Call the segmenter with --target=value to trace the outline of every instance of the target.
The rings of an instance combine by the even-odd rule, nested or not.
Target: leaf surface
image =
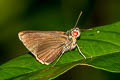
[[[77,42],[81,49],[81,50],[87,58],[86,60],[82,58],[77,49],[64,53],[64,54],[55,67],[51,67],[54,63],[54,62],[51,64],[47,66],[40,63],[31,55],[29,54],[28,53],[22,56],[20,56],[11,60],[0,66],[0,80],[10,79],[17,80],[35,80],[33,79],[44,80],[53,79],[67,71],[77,65],[82,65],[91,66],[95,68],[104,70],[117,73],[120,73],[120,22],[118,22],[113,24],[97,27],[92,29],[92,30],[81,32],[81,36],[79,40]]]

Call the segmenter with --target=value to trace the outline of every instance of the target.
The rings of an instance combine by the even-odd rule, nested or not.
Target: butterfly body
[[[60,31],[23,31],[18,34],[19,36],[19,38],[23,43],[28,50],[35,56],[37,60],[43,64],[47,64],[47,65],[54,61],[57,57],[64,53],[64,52],[69,51],[75,48],[76,48],[76,41],[77,37],[81,36],[80,35],[80,31],[79,28],[74,28],[66,32]],[[76,34],[77,32],[77,36]]]
[[[80,18],[81,14],[82,16],[82,10],[79,15],[75,25],[73,29],[68,30],[67,32],[59,31],[23,31],[18,34],[19,38],[23,43],[28,50],[35,56],[37,60],[43,64],[49,65],[51,63],[58,57],[58,59],[56,62],[57,64],[57,61],[59,60],[63,53],[67,51],[71,51],[73,49],[77,47],[80,54],[86,59],[86,58],[82,53],[80,50],[79,46],[77,45],[76,40],[79,36],[80,38],[80,29],[76,27]]]

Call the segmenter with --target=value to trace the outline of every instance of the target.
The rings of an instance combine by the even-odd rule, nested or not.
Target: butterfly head
[[[72,28],[72,29],[66,32],[70,38],[73,37],[75,37],[77,39],[80,35],[80,30],[77,26],[76,28]]]
[[[71,33],[73,37],[78,38],[80,35],[80,29],[78,28],[73,28],[72,30],[71,28]]]

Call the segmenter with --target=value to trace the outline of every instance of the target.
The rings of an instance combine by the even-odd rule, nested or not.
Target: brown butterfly
[[[81,12],[77,20],[75,27],[73,29],[66,31],[68,32],[58,31],[25,31],[19,32],[18,37],[19,35],[19,38],[30,52],[32,52],[32,53],[36,58],[37,60],[43,64],[49,65],[51,63],[58,57],[58,59],[56,63],[57,63],[60,58],[64,52],[69,51],[77,47],[79,51],[80,54],[85,58],[86,58],[82,53],[80,50],[79,46],[77,45],[76,40],[79,36],[80,38],[80,29],[77,27],[76,26],[80,17],[82,13],[83,12]]]

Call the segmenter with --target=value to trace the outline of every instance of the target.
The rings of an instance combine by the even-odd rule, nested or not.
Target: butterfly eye
[[[75,38],[78,34],[78,32],[73,32],[73,36],[75,36]]]

